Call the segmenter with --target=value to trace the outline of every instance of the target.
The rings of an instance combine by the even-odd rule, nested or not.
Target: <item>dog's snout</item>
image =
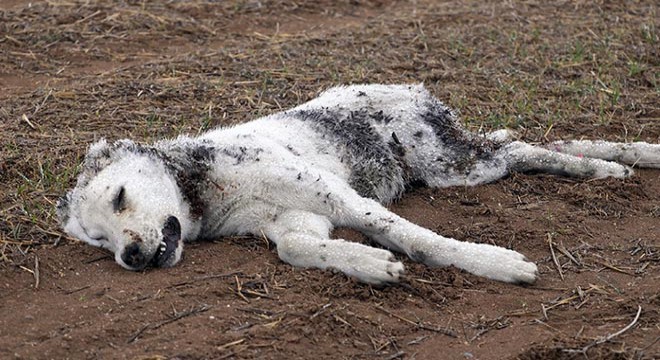
[[[179,240],[181,236],[181,228],[179,220],[174,216],[169,216],[166,220],[162,230],[162,234],[165,240],[175,242]]]
[[[139,269],[145,266],[147,260],[138,243],[134,242],[127,246],[125,248],[121,256],[122,261],[128,266],[135,269]]]
[[[143,241],[139,234],[136,232],[129,229],[124,229],[124,233],[130,236],[131,240],[136,243],[139,243]]]

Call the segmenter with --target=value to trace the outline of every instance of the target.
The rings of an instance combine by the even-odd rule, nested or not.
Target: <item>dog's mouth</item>
[[[167,267],[173,265],[173,260],[181,238],[181,229],[180,224],[177,218],[171,215],[166,221],[162,231],[163,238],[160,243],[151,261],[151,265],[157,267]]]
[[[151,265],[155,267],[166,267],[171,265],[171,261],[175,253],[178,246],[178,241],[169,239],[163,239],[159,245],[151,261]]]

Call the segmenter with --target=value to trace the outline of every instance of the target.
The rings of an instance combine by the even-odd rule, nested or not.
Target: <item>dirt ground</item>
[[[414,189],[390,208],[398,214],[448,237],[509,247],[523,253],[540,265],[540,280],[532,286],[515,286],[482,279],[452,268],[430,269],[402,258],[408,270],[405,282],[377,289],[332,272],[296,269],[279,261],[274,246],[261,238],[229,238],[187,245],[184,261],[177,268],[130,272],[121,269],[108,254],[64,236],[54,216],[54,202],[74,183],[77,167],[89,143],[100,137],[151,140],[243,121],[303,102],[333,84],[424,82],[435,95],[459,111],[467,127],[477,131],[506,127],[518,130],[525,141],[536,142],[575,138],[660,142],[660,19],[657,2],[528,2],[343,0],[339,1],[166,1],[0,1],[0,348],[0,358],[48,359],[52,358],[205,359],[246,358],[279,359],[660,359],[660,170],[639,170],[631,179],[582,181],[542,175],[517,175],[480,188]],[[358,233],[339,228],[338,235],[357,241],[368,241]]]

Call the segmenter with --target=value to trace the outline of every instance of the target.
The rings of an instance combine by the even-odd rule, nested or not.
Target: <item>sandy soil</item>
[[[76,167],[90,142],[100,137],[151,140],[243,121],[305,101],[330,85],[355,82],[424,82],[438,97],[459,110],[470,129],[515,128],[529,142],[581,137],[660,142],[658,6],[652,2],[630,4],[577,2],[559,4],[463,1],[263,1],[146,3],[131,1],[31,1],[0,2],[0,182],[0,318],[0,358],[259,359],[646,359],[660,358],[660,171],[640,170],[629,180],[582,181],[541,175],[518,175],[478,188],[414,189],[390,208],[398,214],[448,237],[511,247],[538,263],[542,275],[534,286],[516,286],[489,281],[454,269],[430,269],[402,258],[409,272],[404,283],[378,289],[327,271],[296,269],[279,261],[274,246],[261,238],[231,238],[187,245],[184,261],[177,268],[129,272],[116,265],[109,254],[65,237],[54,218],[54,203],[75,180]],[[337,236],[367,243],[362,234],[339,228]]]

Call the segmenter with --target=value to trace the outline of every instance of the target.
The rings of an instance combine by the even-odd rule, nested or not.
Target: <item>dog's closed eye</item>
[[[116,213],[120,213],[124,211],[126,207],[125,194],[125,189],[122,185],[119,190],[115,196],[112,201],[113,211]]]

